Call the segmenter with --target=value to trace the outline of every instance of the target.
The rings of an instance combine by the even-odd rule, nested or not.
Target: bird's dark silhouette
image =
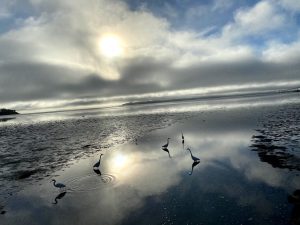
[[[164,147],[163,146],[162,150],[168,153],[169,157],[170,159],[171,157],[170,153],[168,149],[169,148]]]
[[[103,154],[100,154],[100,159],[94,164],[93,168],[99,168],[101,162],[101,158]]]
[[[163,148],[167,148],[169,144],[169,139],[171,138],[167,138],[167,143],[166,144],[161,147]]]
[[[61,189],[60,190],[65,188],[66,186],[64,184],[60,183],[56,183],[56,180],[54,179],[53,178],[51,182],[53,182],[54,187]]]
[[[55,198],[53,203],[51,204],[56,204],[59,202],[56,200],[61,199],[65,196],[67,192],[65,191],[60,193],[55,197]]]
[[[97,175],[101,176],[102,174],[100,170],[98,169],[100,168],[94,168],[93,170]]]
[[[192,175],[194,167],[198,165],[200,162],[201,161],[194,161],[192,165],[192,168],[190,172],[189,171],[189,175]]]
[[[192,160],[196,162],[200,162],[200,159],[194,156],[193,155],[190,149],[191,148],[187,148],[188,151],[190,152]]]

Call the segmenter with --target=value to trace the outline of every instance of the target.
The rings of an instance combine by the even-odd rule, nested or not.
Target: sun
[[[121,40],[118,36],[112,35],[106,35],[101,38],[99,48],[100,46],[100,51],[102,55],[108,58],[113,58],[120,57],[123,53],[123,45]]]

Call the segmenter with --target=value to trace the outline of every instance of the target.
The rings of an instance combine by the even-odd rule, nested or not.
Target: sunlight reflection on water
[[[271,105],[272,99],[261,103],[256,99],[251,103],[235,103],[239,107],[229,106],[223,110],[214,110],[206,111],[194,102],[182,104],[173,104],[150,106],[136,106],[126,107],[127,113],[145,112],[145,114],[125,117],[104,117],[91,113],[88,118],[64,119],[56,123],[49,122],[18,126],[1,126],[0,133],[11,142],[2,141],[5,150],[0,152],[5,157],[0,160],[2,168],[6,168],[5,177],[1,173],[2,185],[6,182],[19,185],[31,181],[20,194],[14,194],[5,205],[4,224],[17,224],[22,216],[25,224],[37,223],[50,224],[58,223],[56,218],[63,218],[64,224],[138,224],[140,220],[147,224],[199,224],[199,220],[202,224],[286,224],[290,219],[293,205],[289,203],[287,197],[299,189],[300,181],[298,169],[290,171],[284,168],[274,168],[271,163],[258,157],[257,152],[251,151],[253,135],[257,135],[258,129],[267,131],[265,125],[276,125],[277,117],[285,123],[284,129],[287,152],[293,153],[292,148],[298,136],[294,132],[300,121],[294,115],[300,111],[296,100],[292,98],[274,101],[277,105]],[[48,183],[51,175],[67,185],[69,193],[60,196],[56,189]],[[200,163],[195,165],[186,147],[191,147],[193,155],[200,158]],[[171,158],[160,147],[166,143],[167,137],[171,137],[168,148]],[[98,170],[92,168],[99,158],[100,153],[104,154]],[[50,177],[41,181],[37,188],[35,177],[42,177],[47,173]],[[25,169],[42,168],[43,172],[23,173]],[[280,134],[279,130],[271,129],[274,144],[284,142],[275,140],[274,135]],[[66,168],[64,164],[69,162],[77,155],[79,161]],[[185,140],[183,147],[180,133],[183,132]],[[39,213],[35,208],[43,208],[43,214]],[[218,102],[216,109],[225,103]],[[19,188],[12,187],[9,191],[15,191]],[[22,179],[13,180],[21,175]],[[55,198],[58,203],[53,205]]]

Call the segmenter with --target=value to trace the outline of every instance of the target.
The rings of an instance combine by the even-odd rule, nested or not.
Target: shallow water
[[[20,117],[0,124],[1,139],[0,162],[2,169],[0,175],[2,206],[0,218],[1,224],[239,224],[299,224],[299,199],[296,190],[300,189],[299,164],[300,121],[299,114],[300,105],[294,95],[289,98],[275,99],[250,99],[238,101],[209,103],[197,102],[149,106],[136,106],[102,110],[30,115]],[[67,186],[66,190],[60,192],[50,182],[53,178]],[[194,156],[200,158],[200,163],[194,163],[186,147],[191,149]],[[92,168],[99,158],[100,153],[103,153],[99,170]],[[161,149],[169,136],[171,140],[167,149]],[[182,145],[181,131],[185,137]]]

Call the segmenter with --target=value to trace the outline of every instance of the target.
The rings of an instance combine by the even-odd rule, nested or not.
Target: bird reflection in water
[[[294,191],[293,195],[289,195],[288,197],[288,201],[289,203],[294,205],[291,215],[290,224],[295,225],[300,225],[300,189]]]
[[[94,168],[93,170],[97,175],[101,176],[102,174],[100,170],[98,169],[100,168]]]
[[[164,147],[162,147],[162,150],[168,153],[169,157],[170,159],[171,157],[171,156],[169,152],[168,148]]]
[[[55,197],[55,198],[53,203],[51,204],[56,204],[59,202],[56,200],[61,199],[65,196],[67,192],[65,191],[60,193]]]
[[[198,165],[200,162],[201,161],[194,161],[192,165],[191,172],[190,170],[189,175],[192,175],[194,167]]]
[[[101,181],[102,180],[104,184],[105,182],[106,184],[107,180],[100,176],[103,176],[102,175],[101,171],[99,169],[95,169],[95,167],[93,170],[97,175],[101,177]]]
[[[183,150],[184,148],[184,144],[185,142],[183,132],[181,132],[182,136],[182,140]]]
[[[0,204],[0,214],[2,214],[2,215],[6,213],[5,209],[4,211],[4,206],[1,206]]]

